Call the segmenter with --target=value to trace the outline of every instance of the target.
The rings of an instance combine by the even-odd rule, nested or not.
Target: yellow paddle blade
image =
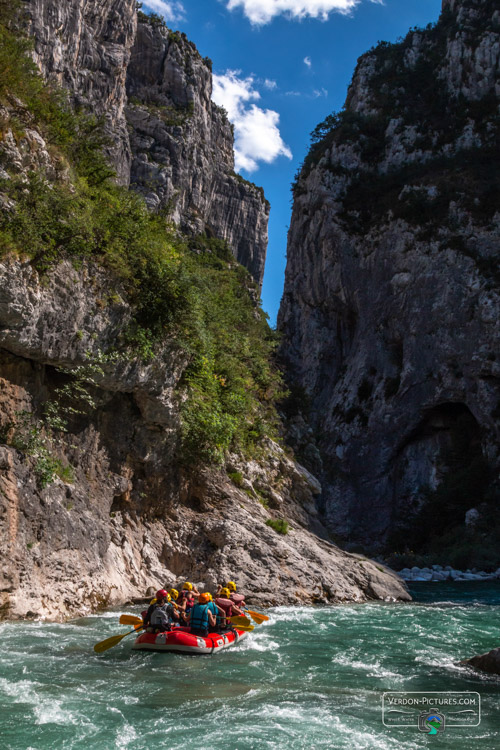
[[[254,631],[255,627],[254,625],[247,625],[249,626],[241,625],[235,625],[236,629],[248,632]]]
[[[119,635],[111,637],[94,645],[94,651],[97,653],[102,653],[107,650],[117,645],[126,636],[131,632],[136,632],[134,631],[129,631],[129,632]]]
[[[142,626],[143,622],[142,618],[136,616],[130,615],[125,615],[127,614],[120,616],[119,623],[122,624]]]
[[[245,610],[257,624],[261,624],[263,622],[269,621],[270,619],[269,617],[263,614],[253,611],[247,609]]]
[[[229,618],[230,622],[237,627],[243,626],[246,627],[251,626],[251,622],[250,621],[247,617],[234,615],[236,616]]]

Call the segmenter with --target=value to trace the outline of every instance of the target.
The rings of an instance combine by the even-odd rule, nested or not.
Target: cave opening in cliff
[[[494,483],[494,472],[483,452],[484,434],[479,424],[466,404],[448,401],[426,411],[417,427],[406,441],[399,460],[399,487],[403,488],[418,475],[429,477],[427,482],[413,488],[413,496],[410,501],[408,496],[396,497],[392,532],[388,540],[388,548],[399,553],[414,553],[436,557],[451,554],[462,566],[469,561],[468,550],[482,539],[486,548],[493,543],[494,529],[498,527],[498,492]],[[466,523],[466,513],[472,509],[477,511],[474,524]]]

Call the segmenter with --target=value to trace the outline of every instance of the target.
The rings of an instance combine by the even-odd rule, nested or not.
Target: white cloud
[[[264,81],[264,85],[266,89],[271,90],[276,90],[277,88],[277,82],[274,80],[269,79],[265,79]]]
[[[305,65],[309,68],[313,67],[312,66],[312,62],[310,57],[306,56],[303,61]]]
[[[149,0],[143,2],[144,10],[148,9],[163,15],[166,21],[176,21],[184,17],[184,8],[181,2],[177,0]]]
[[[252,24],[259,25],[268,23],[275,17],[279,15],[286,15],[290,17],[299,19],[307,17],[318,18],[322,20],[327,20],[330,13],[334,11],[346,14],[351,12],[362,0],[227,0],[227,7],[230,11],[241,7],[244,13]],[[369,0],[373,2],[382,4],[384,0]]]
[[[239,71],[228,70],[224,75],[213,75],[213,93],[212,97],[215,103],[225,108],[235,129],[235,169],[239,172],[242,168],[249,172],[257,171],[260,162],[271,164],[280,156],[285,156],[291,160],[292,153],[281,137],[279,129],[279,114],[275,111],[258,107],[254,102],[261,98],[259,92],[254,89],[255,80],[253,76],[242,78]]]
[[[241,71],[237,70],[227,70],[225,75],[213,75],[213,91],[212,98],[215,103],[225,108],[228,113],[229,119],[234,122],[238,117],[242,109],[244,109],[244,104],[252,100],[260,100],[260,93],[253,88],[254,80],[253,75],[246,78],[239,78]]]
[[[320,90],[316,89],[313,92],[313,98],[318,98],[323,97],[327,98],[328,96],[328,90],[326,90],[323,86]]]

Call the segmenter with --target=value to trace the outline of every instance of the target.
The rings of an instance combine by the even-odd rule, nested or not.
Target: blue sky
[[[330,113],[342,107],[357,58],[380,40],[394,41],[414,26],[423,26],[438,19],[442,0],[264,0],[151,0],[144,3],[144,10],[153,10],[164,15],[170,27],[184,31],[197,46],[201,54],[212,58],[216,84],[214,98],[225,105],[236,124],[237,165],[242,175],[263,187],[271,205],[268,253],[262,298],[264,307],[274,325],[283,289],[287,235],[291,212],[290,185],[307,152],[311,130]]]

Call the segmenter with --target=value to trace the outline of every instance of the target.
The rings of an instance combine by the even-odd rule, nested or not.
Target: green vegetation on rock
[[[46,85],[27,56],[28,44],[10,30],[3,3],[0,7],[0,67],[6,71],[0,83],[0,100],[10,112],[16,100],[24,102],[16,127],[36,128],[48,143],[52,160],[59,168],[58,178],[36,171],[26,176],[11,174],[0,182],[0,198],[11,207],[0,216],[0,257],[10,253],[29,257],[42,275],[63,258],[70,258],[76,264],[87,258],[107,268],[124,287],[134,310],[134,321],[123,344],[127,356],[151,358],[163,341],[168,340],[186,355],[188,363],[181,385],[189,397],[182,400],[182,460],[191,463],[220,463],[229,447],[252,454],[263,437],[277,434],[278,419],[274,404],[283,391],[281,377],[272,360],[277,340],[257,302],[257,288],[247,271],[236,263],[226,243],[209,237],[186,238],[167,225],[165,215],[150,213],[141,197],[116,185],[101,151],[106,142],[99,122],[87,114],[73,111],[64,93]],[[3,132],[14,125],[10,116],[2,125]]]
[[[16,415],[15,421],[3,426],[0,432],[0,443],[8,444],[30,457],[32,462],[34,475],[40,488],[44,489],[58,477],[70,484],[73,480],[73,471],[71,466],[65,463],[57,456],[57,438],[45,421],[36,419],[30,412],[22,411]]]
[[[484,0],[478,13],[478,29],[458,26],[455,14],[448,9],[443,12],[438,22],[423,29],[416,27],[396,43],[380,42],[360,59],[361,66],[368,57],[371,61],[370,70],[370,114],[364,114],[352,110],[349,96],[342,111],[332,113],[311,132],[311,148],[296,179],[305,178],[333,145],[352,144],[367,165],[373,165],[384,158],[386,142],[386,129],[391,121],[399,120],[398,128],[425,123],[427,132],[418,136],[415,148],[430,149],[437,153],[439,147],[451,141],[472,119],[480,131],[491,119],[495,120],[498,139],[498,98],[492,95],[476,100],[460,95],[450,95],[445,81],[434,73],[445,57],[450,34],[459,33],[470,42],[481,27],[481,18],[493,16],[493,0]],[[424,46],[414,47],[415,34],[421,35],[425,31]],[[488,137],[493,141],[495,135],[488,126]],[[333,170],[343,173],[343,168],[335,166]]]
[[[265,524],[270,527],[276,532],[282,535],[288,534],[289,529],[289,525],[287,521],[283,519],[268,519]]]
[[[387,221],[403,220],[416,229],[416,237],[424,242],[437,237],[443,250],[454,249],[470,257],[484,276],[495,282],[499,279],[498,266],[494,258],[483,257],[472,236],[468,242],[469,217],[493,229],[500,198],[500,180],[496,166],[500,147],[500,115],[497,95],[491,93],[480,98],[466,97],[461,91],[450,92],[446,79],[435,73],[446,56],[449,40],[457,35],[468,44],[473,44],[484,20],[493,16],[494,3],[490,0],[476,4],[476,14],[468,14],[466,24],[460,25],[456,14],[446,9],[437,23],[422,29],[415,28],[395,44],[381,42],[360,59],[360,65],[368,79],[369,96],[366,103],[367,113],[352,111],[352,98],[358,89],[354,85],[342,111],[332,113],[311,132],[311,147],[293,186],[295,198],[305,193],[307,176],[321,162],[321,169],[338,179],[341,207],[338,213],[339,224],[347,231],[362,236]],[[387,145],[394,142],[395,135],[406,141],[408,152],[406,160],[393,166],[385,164]],[[335,149],[347,145],[360,160],[347,169],[335,155]],[[456,141],[468,128],[475,136]],[[331,150],[334,158],[326,158]]]
[[[166,24],[164,18],[156,13],[152,12],[146,13],[142,11],[143,6],[143,2],[136,2],[136,7],[138,18],[139,23],[147,23],[154,27],[166,28]]]

